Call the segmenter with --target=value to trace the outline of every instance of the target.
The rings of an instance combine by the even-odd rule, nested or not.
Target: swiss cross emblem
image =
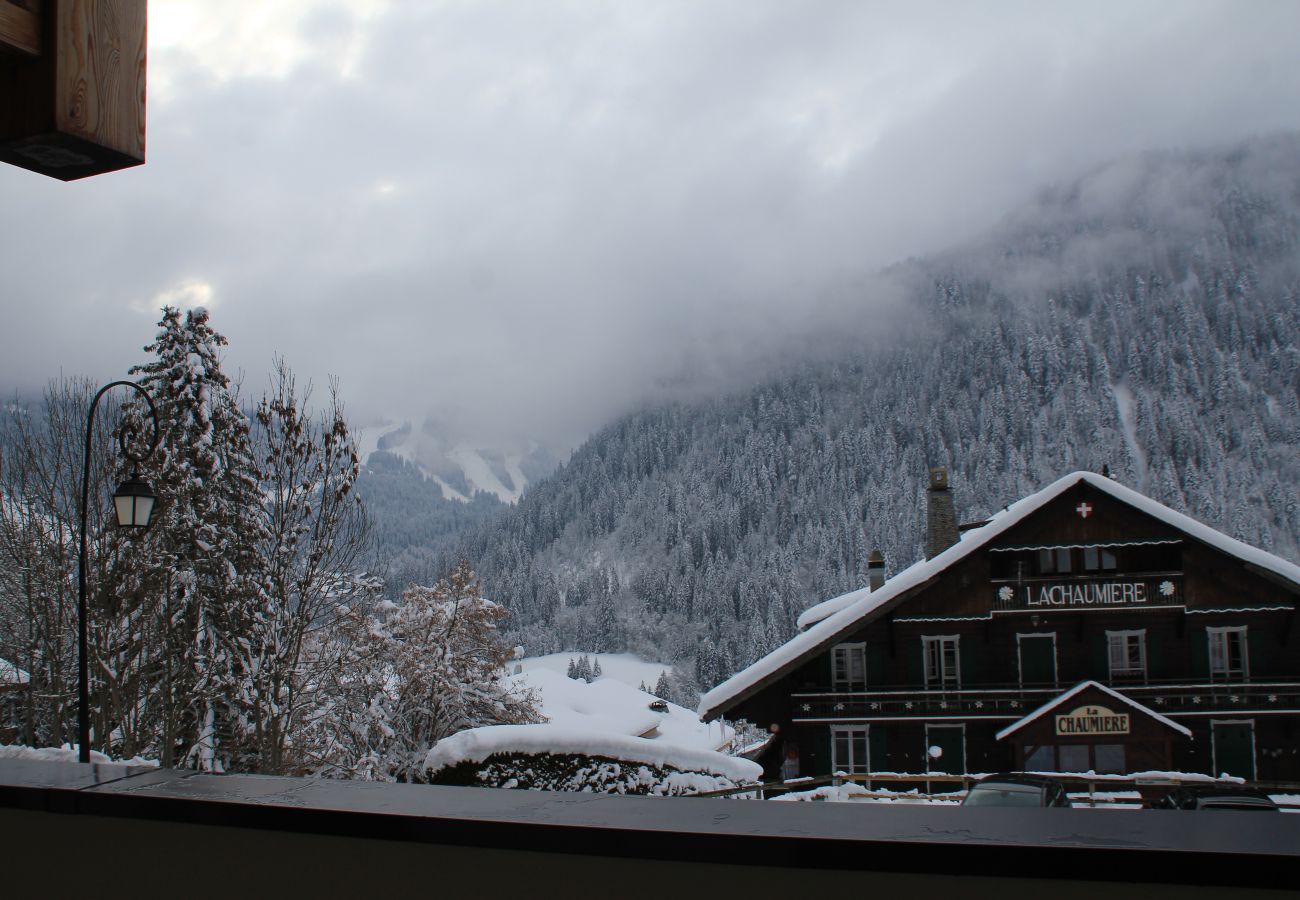
[[[1093,507],[1085,501],[1079,504],[1076,508],[1076,511],[1080,517],[1086,519],[1093,511]]]

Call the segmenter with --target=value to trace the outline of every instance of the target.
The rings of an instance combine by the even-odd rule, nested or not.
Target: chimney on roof
[[[885,579],[885,565],[883,555],[879,549],[874,549],[869,553],[867,570],[869,590],[873,592],[883,586]]]
[[[926,553],[927,559],[932,558],[958,542],[959,537],[953,503],[949,486],[947,469],[942,466],[929,469],[929,481],[927,505],[927,530]]]

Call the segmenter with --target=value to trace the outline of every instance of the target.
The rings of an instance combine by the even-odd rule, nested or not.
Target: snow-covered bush
[[[689,795],[740,786],[736,781],[723,775],[697,771],[681,771],[669,766],[632,762],[601,756],[573,753],[497,753],[482,762],[465,761],[438,771],[430,779],[433,784],[634,795],[669,796]]]
[[[719,753],[625,735],[544,724],[474,728],[442,741],[425,758],[426,775],[430,783],[581,792],[677,796],[730,788],[759,781],[763,770],[757,763]]]

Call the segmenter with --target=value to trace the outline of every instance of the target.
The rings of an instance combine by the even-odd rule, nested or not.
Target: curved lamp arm
[[[125,425],[119,433],[119,443],[122,455],[138,466],[151,456],[159,444],[161,435],[156,408],[148,392],[137,383],[129,381],[115,381],[101,387],[94,396],[88,412],[85,440],[80,511],[80,532],[78,578],[78,616],[79,622],[78,653],[79,704],[78,715],[79,737],[79,762],[90,762],[88,707],[89,703],[87,597],[86,584],[88,499],[93,427],[95,414],[100,399],[110,389],[121,386],[131,388],[143,398],[148,406],[152,427],[152,438],[145,453],[139,455],[131,449],[127,436],[135,436]]]

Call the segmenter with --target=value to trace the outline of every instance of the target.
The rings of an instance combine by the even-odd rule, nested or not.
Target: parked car
[[[1224,809],[1254,811],[1280,811],[1278,806],[1265,792],[1247,788],[1220,786],[1185,786],[1175,788],[1164,797],[1152,804],[1152,808],[1179,809]]]
[[[962,802],[962,806],[1009,807],[1067,807],[1071,805],[1064,785],[1056,779],[1046,776],[1017,773],[1000,773],[987,776],[972,785]]]

